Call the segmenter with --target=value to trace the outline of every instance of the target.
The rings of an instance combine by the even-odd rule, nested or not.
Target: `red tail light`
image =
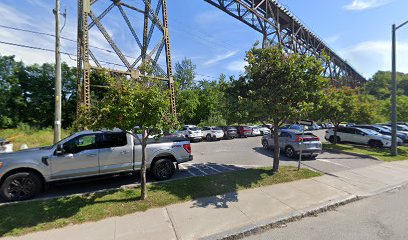
[[[320,138],[319,137],[315,137],[314,140],[316,141],[320,141]]]
[[[191,145],[189,144],[184,144],[183,147],[188,153],[191,153],[192,152],[191,147]]]
[[[295,142],[301,142],[302,140],[302,138],[298,136],[296,136],[296,138]]]

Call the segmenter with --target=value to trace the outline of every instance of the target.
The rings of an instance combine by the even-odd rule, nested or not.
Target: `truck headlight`
[[[0,162],[0,170],[3,166],[3,162]]]

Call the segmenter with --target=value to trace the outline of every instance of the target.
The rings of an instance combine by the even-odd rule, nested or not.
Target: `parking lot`
[[[180,165],[178,170],[172,179],[177,179],[216,174],[224,172],[234,171],[256,167],[272,166],[273,160],[273,151],[262,149],[261,142],[261,137],[251,137],[247,138],[209,142],[202,142],[192,143],[192,148],[194,160]],[[49,190],[40,197],[48,197],[61,196],[84,193],[129,186],[133,186],[139,183],[140,176],[137,173],[117,176],[110,176],[103,179],[68,182],[51,185]],[[305,159],[302,163],[302,167],[306,167],[320,172],[334,174],[339,171],[359,168],[380,163],[379,161],[367,158],[362,158],[344,154],[339,154],[324,152],[314,160]],[[288,158],[282,155],[280,165],[286,165],[297,166],[297,160]],[[315,132],[324,142],[324,131],[320,130]],[[148,182],[155,181],[149,177]]]

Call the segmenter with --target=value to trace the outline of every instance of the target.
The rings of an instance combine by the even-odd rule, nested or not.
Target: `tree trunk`
[[[274,151],[273,168],[273,172],[278,172],[279,170],[279,159],[280,155],[279,138],[279,121],[275,119],[274,122],[274,143]]]
[[[146,132],[147,131],[143,130],[142,135],[142,156],[141,175],[141,199],[144,200],[147,198],[146,179],[146,147],[147,143],[146,138]]]

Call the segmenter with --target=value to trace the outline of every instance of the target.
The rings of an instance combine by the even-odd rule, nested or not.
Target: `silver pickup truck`
[[[142,155],[142,149],[140,144],[131,134],[120,131],[84,131],[71,135],[52,146],[23,150],[12,153],[6,153],[0,154],[0,197],[7,201],[13,201],[29,199],[40,193],[48,183],[56,181],[136,171],[141,169]],[[156,179],[163,180],[171,178],[175,172],[175,165],[192,160],[190,141],[181,138],[177,139],[169,138],[158,141],[151,139],[148,143],[146,150],[147,157],[146,161],[147,167]]]

